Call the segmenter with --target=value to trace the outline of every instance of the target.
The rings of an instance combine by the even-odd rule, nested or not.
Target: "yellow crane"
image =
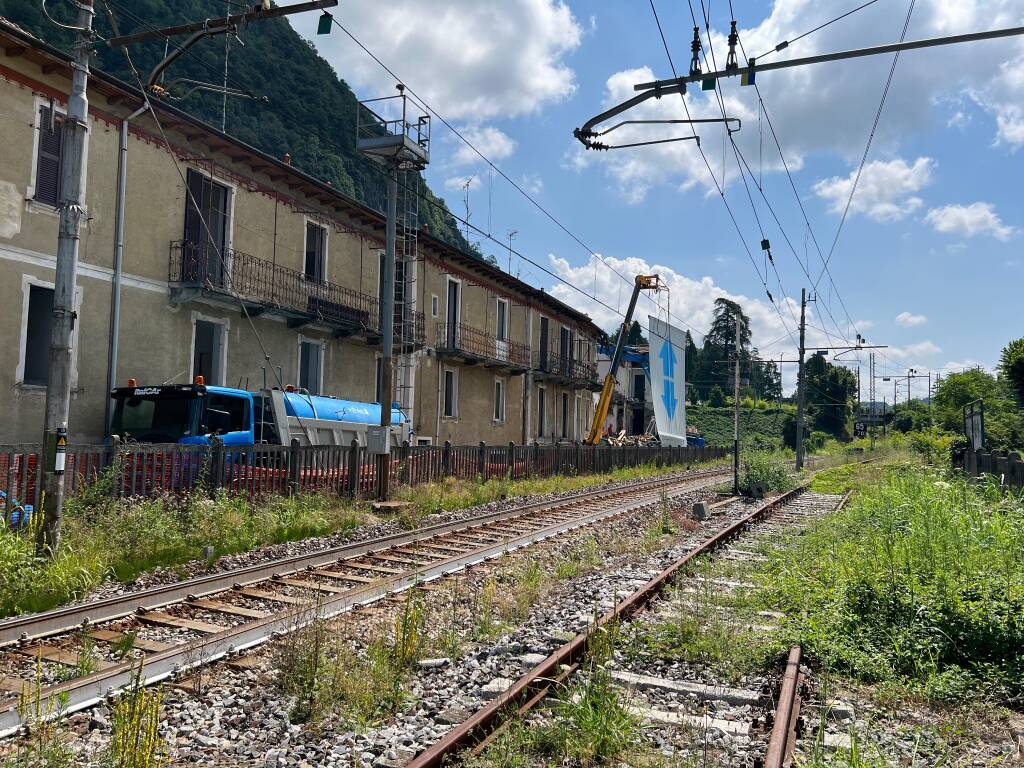
[[[665,287],[659,276],[655,275],[640,275],[636,276],[631,298],[619,333],[608,373],[605,377],[591,428],[586,441],[587,445],[597,445],[600,441],[604,422],[607,417],[615,386],[617,370],[621,362],[627,336],[640,291],[645,290],[658,291]]]

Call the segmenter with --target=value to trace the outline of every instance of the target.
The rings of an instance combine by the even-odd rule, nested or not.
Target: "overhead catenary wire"
[[[822,273],[814,285],[815,290],[834,254],[846,220],[873,142],[894,76],[900,55],[898,50],[894,55],[867,141],[841,218],[828,254],[824,261]],[[911,0],[900,36],[900,43],[905,40],[915,5],[916,0]]]
[[[433,115],[489,167],[508,183],[534,207],[588,253],[588,257],[597,258],[632,289],[634,281],[621,273],[599,252],[586,243],[556,217],[532,195],[489,158],[447,119],[434,108],[399,76],[331,13],[324,11],[344,33],[367,55],[391,77],[397,82],[403,84],[408,92],[421,103],[424,108]],[[649,295],[643,294],[643,298],[657,307]],[[491,240],[490,233],[481,233],[487,235]]]
[[[790,40],[781,41],[772,49],[757,57],[755,61],[760,61],[768,56],[781,51],[787,48],[794,43],[851,15],[877,2],[879,0],[868,0],[868,1],[801,34]],[[731,11],[732,5],[730,0],[730,9]]]
[[[717,178],[703,149],[698,140],[697,147],[713,182],[726,209],[745,251],[766,291],[768,291],[766,278],[761,278],[760,270],[752,254],[734,213],[725,196],[724,191]],[[653,0],[649,0],[653,16],[672,72],[676,77],[676,68]],[[680,93],[681,98],[688,120],[693,120],[684,94]],[[784,328],[789,331],[781,312],[773,300],[772,305],[778,314]],[[696,130],[691,123],[691,129],[695,137],[697,136]]]

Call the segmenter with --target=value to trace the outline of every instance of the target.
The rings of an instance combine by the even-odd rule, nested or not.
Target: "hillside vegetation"
[[[790,412],[785,409],[751,409],[741,407],[740,414],[741,442],[746,445],[756,445],[776,447],[783,447],[783,427]],[[732,407],[687,406],[687,424],[693,426],[706,438],[708,445],[731,445],[733,440],[733,411]]]
[[[244,47],[233,40],[228,53],[229,86],[251,92],[261,99],[230,97],[227,101],[225,132],[278,158],[289,152],[295,166],[378,211],[385,210],[385,182],[381,170],[355,150],[357,99],[348,85],[316,51],[312,43],[301,38],[283,17],[254,23],[238,29]],[[222,16],[225,8],[223,0],[137,0],[109,3],[121,34]],[[225,48],[223,36],[200,41],[168,69],[165,84],[172,92],[184,92],[172,81],[183,78],[221,84],[223,79]],[[0,0],[0,14],[51,45],[70,51],[71,33],[47,21],[40,3],[23,0]],[[434,235],[468,252],[469,246],[456,228],[454,218],[424,184],[422,188],[427,199],[439,203],[420,202],[420,219]],[[199,91],[174,105],[217,128],[221,125],[222,95]],[[136,81],[122,50],[98,45],[96,66],[134,86]],[[164,42],[158,39],[132,45],[131,57],[143,78],[164,56]],[[97,4],[95,26],[101,38],[113,35],[103,4]],[[52,4],[55,17],[65,22],[71,4]]]

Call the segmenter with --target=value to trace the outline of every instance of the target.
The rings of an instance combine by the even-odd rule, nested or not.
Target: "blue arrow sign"
[[[674,419],[674,413],[676,408],[677,402],[674,389],[674,382],[670,380],[664,380],[662,399],[665,406],[669,420]]]
[[[672,345],[669,340],[665,340],[660,351],[659,356],[662,361],[664,376],[668,379],[674,378],[674,368],[676,361],[675,353]]]

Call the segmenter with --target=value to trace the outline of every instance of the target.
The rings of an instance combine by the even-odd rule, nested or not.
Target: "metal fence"
[[[348,446],[259,445],[254,447],[162,445],[94,446],[69,446],[64,480],[67,494],[94,493],[118,497],[142,497],[195,492],[213,493],[224,492],[257,496],[325,491],[356,498],[375,491],[376,457],[354,441]],[[454,446],[449,443],[439,446],[400,446],[391,453],[393,486],[412,486],[455,478],[468,480],[501,478],[518,479],[566,474],[590,474],[646,464],[662,466],[689,464],[727,457],[729,449],[706,447],[590,446],[579,444]],[[38,445],[0,446],[0,478],[4,521],[9,525],[27,522],[26,509],[39,506],[41,449]]]

